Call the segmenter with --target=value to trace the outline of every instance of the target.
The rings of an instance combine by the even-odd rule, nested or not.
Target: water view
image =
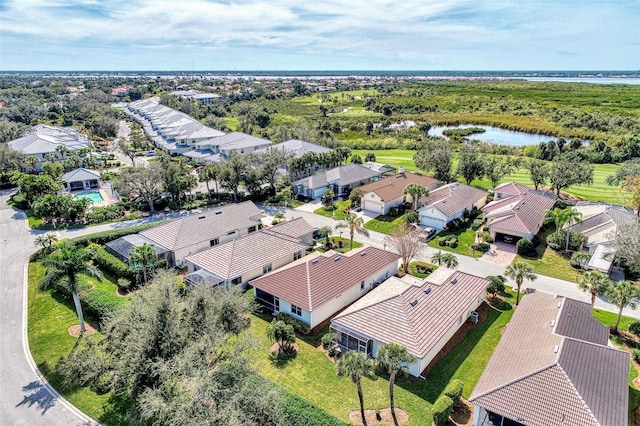
[[[489,126],[473,125],[461,125],[459,126],[435,126],[430,129],[429,135],[436,136],[443,136],[442,132],[447,129],[459,129],[472,127],[476,127],[485,129],[485,133],[479,133],[469,136],[468,139],[492,143],[499,145],[516,146],[536,145],[543,141],[546,142],[550,140],[557,140],[556,137],[544,135],[534,134],[518,131],[513,131]]]

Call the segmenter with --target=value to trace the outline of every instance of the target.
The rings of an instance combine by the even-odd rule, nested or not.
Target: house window
[[[210,246],[214,246],[219,244],[219,239],[217,238],[210,240]]]
[[[231,235],[233,235],[237,232],[234,230],[232,231],[230,231],[226,234],[230,236]]]
[[[362,290],[366,289],[365,288],[365,281],[363,281],[365,280],[361,281],[360,288]]]
[[[240,284],[242,281],[242,277],[240,276],[235,278],[231,281],[231,284],[236,285]]]
[[[280,312],[280,299],[278,297],[274,297],[273,301],[274,307],[274,312]]]
[[[299,252],[294,253],[294,261],[299,259],[302,258],[302,251],[297,251]]]
[[[264,274],[268,273],[272,271],[272,264],[268,264],[263,267],[263,272]]]
[[[293,305],[291,305],[291,313],[298,316],[302,316],[302,310],[300,307]]]
[[[248,228],[248,233],[251,233],[256,231],[256,227],[255,225]]]

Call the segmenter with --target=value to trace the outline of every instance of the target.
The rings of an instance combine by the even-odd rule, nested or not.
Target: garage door
[[[380,203],[369,200],[364,200],[363,209],[366,211],[372,212],[378,214],[383,214],[382,208],[382,204]]]

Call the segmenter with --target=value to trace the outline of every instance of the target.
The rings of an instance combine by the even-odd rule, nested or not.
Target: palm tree
[[[595,301],[596,295],[603,295],[609,286],[611,282],[607,276],[603,273],[599,271],[589,271],[584,274],[579,281],[578,286],[581,290],[591,292],[591,304],[593,309]]]
[[[138,265],[142,268],[144,284],[146,284],[148,280],[147,274],[148,268],[152,266],[154,261],[157,259],[157,253],[154,245],[146,243],[144,243],[140,246],[134,247],[129,253],[129,263],[132,265]]]
[[[547,216],[545,220],[546,223],[554,223],[555,228],[555,232],[560,232],[562,228],[567,221],[566,213],[566,209],[561,209],[558,208],[546,211]]]
[[[431,258],[431,262],[440,266],[444,265],[446,268],[454,269],[458,267],[459,263],[455,255],[448,253],[443,253],[440,249],[437,253],[433,254]]]
[[[567,253],[569,248],[570,232],[570,228],[574,223],[578,223],[582,217],[582,213],[572,207],[565,208],[565,215],[567,227],[566,232],[566,241],[565,254]]]
[[[417,210],[418,200],[423,196],[428,196],[429,192],[425,187],[415,183],[410,183],[405,187],[404,192],[405,195],[409,194],[412,198],[412,209],[413,211]]]
[[[292,325],[287,324],[283,321],[274,319],[267,328],[267,337],[272,341],[278,343],[278,354],[287,354],[292,352],[296,339],[295,332]]]
[[[628,307],[634,310],[636,309],[637,305],[636,299],[640,297],[640,289],[635,285],[629,281],[624,280],[618,283],[611,283],[606,291],[606,295],[609,301],[615,304],[619,309],[617,320],[614,328],[614,332],[617,333],[622,314],[623,308]]]
[[[57,242],[58,240],[57,236],[55,234],[49,233],[47,234],[40,235],[36,237],[34,243],[36,246],[40,246],[46,251],[52,247],[53,243]]]
[[[87,249],[67,244],[62,246],[43,261],[43,265],[47,268],[45,276],[39,283],[39,290],[43,291],[54,286],[60,287],[71,293],[80,323],[80,335],[83,335],[86,330],[79,295],[79,274],[85,274],[95,277],[99,280],[102,280],[103,275],[101,271],[91,263],[94,256],[93,252]]]
[[[360,404],[360,409],[363,425],[367,426],[364,410],[364,401],[361,383],[361,378],[365,377],[375,380],[374,364],[373,360],[366,355],[365,353],[353,351],[347,351],[339,360],[336,366],[336,371],[338,376],[348,376],[352,382],[356,385]]]
[[[390,343],[379,349],[377,355],[377,361],[379,365],[387,369],[389,376],[389,384],[390,406],[392,417],[395,425],[398,426],[398,423],[395,411],[394,394],[394,386],[396,377],[398,373],[408,373],[407,365],[415,360],[414,356],[410,354],[406,347],[403,346],[396,343]]]
[[[343,228],[348,228],[350,235],[350,251],[353,247],[353,242],[355,231],[362,235],[369,237],[368,231],[363,227],[364,223],[363,219],[355,214],[350,212],[346,217],[345,220],[339,223],[335,227],[336,229]]]
[[[581,269],[582,270],[585,271],[592,256],[590,253],[583,251],[577,251],[571,256],[571,261],[578,264],[579,268],[576,273],[576,281],[578,278]]]
[[[534,269],[533,266],[527,263],[520,261],[511,264],[507,267],[505,271],[505,275],[515,281],[517,286],[516,303],[516,307],[519,303],[521,287],[524,280],[527,279],[531,281],[535,280],[538,276],[533,273]]]

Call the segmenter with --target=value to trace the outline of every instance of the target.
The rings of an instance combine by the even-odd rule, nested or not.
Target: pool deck
[[[101,202],[91,204],[90,207],[104,207],[113,204],[119,200],[112,197],[109,192],[108,188],[101,187],[103,188],[96,188],[88,190],[75,191],[71,194],[75,197],[81,196],[85,194],[99,192],[103,199]]]

